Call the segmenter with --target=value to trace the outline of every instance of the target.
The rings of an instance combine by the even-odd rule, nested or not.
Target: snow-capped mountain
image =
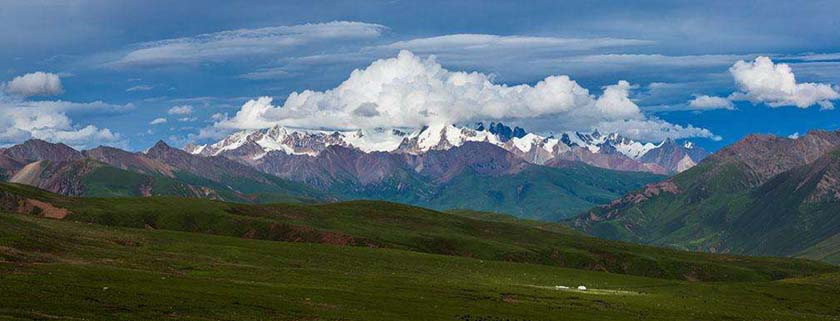
[[[292,155],[303,155],[316,156],[329,146],[339,146],[355,148],[365,152],[388,151],[393,151],[397,149],[406,137],[406,133],[398,129],[384,129],[328,132],[329,131],[292,129],[280,126],[260,130],[248,130],[237,132],[216,143],[207,145],[185,145],[185,151],[195,154],[206,156],[215,156],[238,151],[241,156],[244,149],[251,153],[250,157],[258,158],[268,152],[279,151]]]
[[[479,123],[471,127],[459,127],[449,124],[433,124],[414,131],[403,129],[386,129],[343,131],[299,130],[278,126],[260,130],[240,131],[214,144],[197,146],[188,144],[184,149],[193,154],[208,156],[225,156],[249,162],[259,159],[271,152],[281,152],[286,154],[316,157],[331,145],[359,150],[366,153],[379,152],[418,155],[431,151],[446,150],[461,146],[468,142],[477,142],[490,144],[500,147],[530,163],[549,166],[558,166],[566,161],[580,161],[594,166],[618,170],[643,171],[658,173],[680,172],[694,165],[708,154],[687,141],[683,146],[669,140],[658,143],[640,142],[615,134],[568,132],[556,136],[543,136],[527,132],[520,127],[511,128],[501,123]]]

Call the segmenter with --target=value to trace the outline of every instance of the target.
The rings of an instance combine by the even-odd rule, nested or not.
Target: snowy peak
[[[446,150],[463,145],[467,142],[482,142],[500,147],[528,162],[542,165],[553,159],[580,161],[596,166],[622,170],[638,170],[659,172],[680,171],[692,166],[701,160],[708,153],[690,143],[679,145],[669,139],[657,144],[649,142],[638,142],[614,133],[603,134],[596,130],[590,133],[578,132],[564,132],[559,137],[538,135],[517,127],[512,128],[500,123],[492,122],[488,125],[477,123],[471,127],[460,127],[446,123],[435,123],[410,132],[400,129],[381,129],[342,131],[302,130],[278,126],[260,130],[246,130],[235,133],[218,142],[208,145],[188,145],[184,148],[188,153],[209,156],[222,155],[251,161],[255,161],[272,152],[315,157],[332,145],[359,150],[366,153],[377,152],[399,153],[417,155],[436,150]]]
[[[476,142],[485,142],[497,145],[502,145],[499,137],[493,134],[479,123],[478,129],[460,128],[450,124],[435,124],[423,127],[419,130],[414,132],[406,137],[395,151],[400,153],[419,154],[434,150],[446,150],[454,147],[458,147],[469,141]]]
[[[206,156],[215,156],[238,151],[237,154],[243,154],[243,149],[247,149],[244,156],[248,156],[253,159],[261,157],[267,153],[277,151],[292,155],[299,155],[316,156],[330,146],[339,146],[358,149],[365,152],[392,151],[398,147],[406,135],[403,131],[396,129],[381,129],[346,131],[334,131],[306,130],[287,128],[280,125],[260,130],[246,130],[235,133],[216,143],[208,145],[197,145],[189,144],[184,148],[188,153]]]

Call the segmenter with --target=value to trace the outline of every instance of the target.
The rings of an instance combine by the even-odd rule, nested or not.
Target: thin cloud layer
[[[789,65],[783,63],[775,64],[769,57],[759,56],[753,61],[738,61],[729,69],[740,91],[732,94],[729,99],[736,100],[747,100],[754,103],[764,103],[772,107],[789,106],[795,106],[801,108],[807,108],[814,105],[818,105],[824,109],[832,109],[835,105],[830,101],[840,99],[840,94],[837,89],[829,84],[817,83],[797,83],[795,76]]]
[[[504,36],[488,34],[452,34],[434,37],[410,39],[376,47],[376,49],[409,50],[416,53],[433,53],[437,54],[456,53],[464,54],[475,53],[486,53],[501,54],[505,52],[526,50],[530,53],[576,51],[628,46],[638,46],[654,44],[655,42],[647,40],[612,38],[571,38],[524,36]]]
[[[194,64],[208,62],[222,62],[239,58],[265,55],[274,56],[297,49],[319,44],[335,45],[337,42],[379,37],[386,28],[382,25],[347,21],[335,21],[333,22],[273,27],[254,29],[242,29],[203,34],[191,37],[178,38],[144,43],[136,49],[129,52],[117,60],[106,64],[112,67],[161,66],[179,64]]]
[[[479,120],[506,120],[533,124],[535,128],[557,131],[591,129],[609,125],[617,132],[636,137],[713,137],[712,133],[704,129],[676,126],[660,120],[647,118],[628,97],[633,85],[625,81],[605,87],[602,96],[596,96],[567,76],[549,76],[534,85],[520,85],[512,86],[494,83],[490,75],[476,72],[468,73],[444,69],[433,57],[423,59],[408,51],[402,51],[394,58],[377,60],[366,68],[353,71],[348,79],[335,88],[323,92],[307,90],[290,94],[282,105],[276,107],[270,97],[247,101],[234,116],[215,122],[213,130],[230,130],[265,128],[277,124],[302,128],[352,129],[400,127],[415,128],[434,123],[461,123]],[[632,130],[631,126],[645,126],[644,130]]]
[[[51,73],[42,72],[38,72],[30,73],[20,76],[14,78],[3,86],[6,93],[22,97],[41,96],[51,96],[58,95],[64,92],[64,90],[59,75]]]
[[[689,81],[698,70],[711,72],[729,66],[745,56],[735,55],[679,55],[604,53],[628,50],[637,51],[656,43],[646,40],[615,38],[568,38],[521,36],[504,36],[485,34],[454,34],[427,38],[416,38],[383,45],[368,46],[356,51],[319,53],[311,55],[285,57],[279,60],[282,65],[245,74],[241,78],[254,79],[284,78],[293,73],[298,74],[314,66],[359,65],[377,59],[391,57],[401,50],[408,50],[418,55],[435,55],[438,61],[449,67],[465,70],[491,70],[497,79],[520,82],[528,82],[546,73],[571,74],[577,77],[593,77],[607,75],[613,77],[617,73],[636,79],[648,79]]]

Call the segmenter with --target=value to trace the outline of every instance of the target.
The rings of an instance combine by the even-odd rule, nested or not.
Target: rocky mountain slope
[[[814,131],[807,135],[794,139],[763,135],[752,135],[714,154],[696,166],[663,182],[653,184],[604,206],[595,208],[577,218],[574,223],[578,228],[601,237],[715,252],[727,252],[760,255],[806,256],[840,263],[840,247],[836,240],[840,238],[840,184],[840,132]]]
[[[277,200],[294,201],[301,199],[330,198],[326,195],[302,184],[290,182],[261,172],[237,162],[221,157],[207,157],[195,156],[160,142],[144,153],[133,153],[110,147],[101,147],[80,152],[62,144],[55,144],[39,140],[29,140],[24,143],[0,150],[0,166],[6,174],[7,181],[31,185],[64,195],[81,196],[139,196],[168,195],[248,202]]]

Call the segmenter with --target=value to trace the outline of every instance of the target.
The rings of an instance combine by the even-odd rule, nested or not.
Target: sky
[[[142,151],[161,139],[177,146],[215,141],[234,131],[279,125],[317,129],[413,128],[437,122],[466,124],[477,121],[501,121],[544,134],[573,130],[615,132],[647,142],[671,138],[691,141],[713,151],[753,133],[797,137],[813,129],[840,130],[840,15],[840,1],[736,1],[420,1],[164,1],[4,0],[0,10],[0,147],[38,138],[84,148],[106,145]]]

